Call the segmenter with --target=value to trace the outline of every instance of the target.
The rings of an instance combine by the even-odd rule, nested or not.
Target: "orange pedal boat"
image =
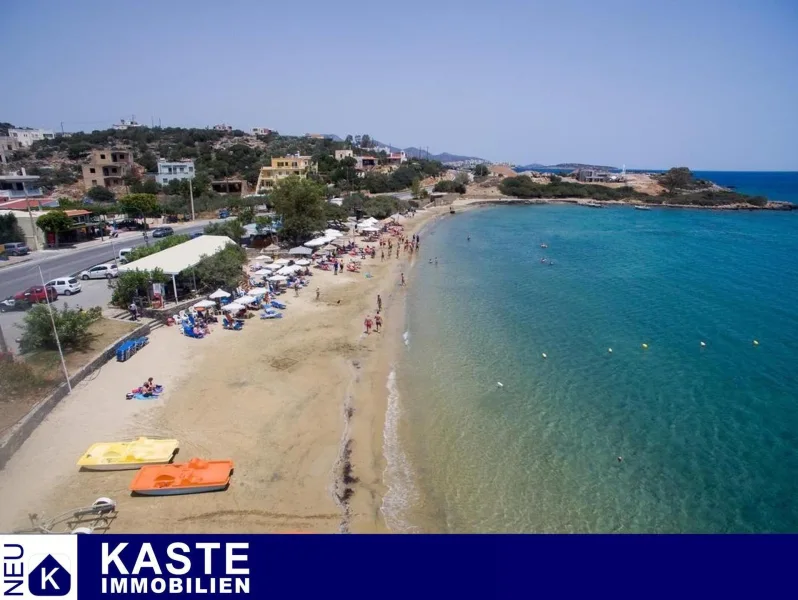
[[[134,494],[149,495],[176,495],[209,492],[223,490],[228,486],[233,469],[233,462],[229,460],[207,461],[198,458],[194,458],[185,463],[145,466],[139,470],[130,485],[130,489]]]

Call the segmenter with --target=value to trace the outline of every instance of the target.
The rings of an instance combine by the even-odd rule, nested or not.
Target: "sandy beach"
[[[149,346],[124,363],[110,362],[81,384],[43,422],[0,472],[0,530],[7,531],[26,526],[28,512],[48,516],[92,503],[99,496],[116,499],[119,511],[111,532],[381,532],[386,531],[380,512],[382,497],[382,439],[387,399],[386,382],[396,348],[401,342],[404,289],[399,286],[400,273],[413,267],[406,253],[383,261],[378,257],[364,261],[361,273],[335,274],[314,269],[309,286],[296,298],[292,290],[281,298],[289,305],[282,320],[249,319],[242,331],[225,331],[218,325],[202,340],[185,338],[173,326],[154,329]],[[80,472],[74,463],[92,443],[125,439],[141,435],[174,437],[181,442],[178,463],[194,457],[234,460],[235,470],[230,488],[223,492],[171,497],[131,497],[128,488],[134,472]],[[125,400],[125,393],[151,376],[167,388],[156,400]],[[408,237],[438,215],[448,213],[448,206],[419,211],[414,218],[400,220]],[[375,311],[377,293],[382,294],[384,331],[365,336],[363,319]],[[321,292],[319,301],[314,300],[317,286]],[[422,236],[420,258],[425,256]]]

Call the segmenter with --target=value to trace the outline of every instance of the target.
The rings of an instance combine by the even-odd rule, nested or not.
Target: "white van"
[[[124,248],[120,250],[119,251],[118,256],[117,258],[120,263],[123,264],[127,262],[127,258],[126,258],[133,250],[133,248]]]

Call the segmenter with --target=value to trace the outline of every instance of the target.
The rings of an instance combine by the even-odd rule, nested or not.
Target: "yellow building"
[[[279,180],[295,175],[301,178],[305,178],[309,172],[315,172],[316,166],[312,161],[312,157],[308,156],[289,156],[285,157],[277,157],[271,159],[271,166],[262,166],[256,186],[256,192],[260,193],[271,190]]]

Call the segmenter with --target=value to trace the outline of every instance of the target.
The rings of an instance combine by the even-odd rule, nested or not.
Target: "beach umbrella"
[[[289,259],[279,259],[274,262],[275,267],[276,266],[283,266],[287,265],[292,261]]]
[[[296,263],[294,264],[301,266],[307,266],[311,265],[311,261],[307,259],[303,259],[296,261]]]
[[[246,307],[236,302],[232,302],[232,303],[226,305],[222,307],[222,310],[228,312],[235,312],[237,311],[246,309]]]
[[[268,291],[262,288],[256,288],[258,289],[249,290],[248,295],[252,296],[258,299],[266,295],[267,292]]]
[[[254,275],[259,276],[266,276],[271,274],[272,273],[272,269],[266,268],[262,268],[254,273]]]
[[[235,303],[246,305],[250,304],[256,301],[255,297],[248,295],[246,295],[236,299]]]
[[[271,257],[265,254],[259,254],[256,258],[256,260],[261,261],[268,259],[272,258]]]
[[[215,307],[216,305],[215,301],[209,300],[202,300],[191,306],[194,308],[206,308]]]
[[[277,283],[286,282],[288,278],[282,275],[274,275],[267,280],[270,282]]]
[[[231,296],[231,294],[221,289],[217,289],[216,291],[209,295],[209,298],[214,299],[226,298]]]
[[[278,275],[284,275],[286,276],[291,275],[303,269],[302,267],[294,265],[290,266],[286,266],[280,269],[275,273]]]
[[[326,251],[331,251],[336,249],[336,246],[331,244],[330,244],[323,246],[321,250]]]
[[[324,233],[324,237],[333,238],[337,238],[343,236],[343,233],[335,229],[327,229]]]
[[[299,246],[301,247],[296,247],[289,250],[289,255],[311,255],[313,251],[309,247],[305,247]]]
[[[371,226],[367,226],[365,227],[361,227],[359,231],[369,233],[373,232],[377,232],[380,230],[376,228]]]
[[[346,239],[342,238],[337,238],[331,242],[331,245],[335,247],[341,247],[345,246],[350,242]]]
[[[262,251],[272,253],[280,251],[280,247],[275,244],[272,244],[268,246]]]

